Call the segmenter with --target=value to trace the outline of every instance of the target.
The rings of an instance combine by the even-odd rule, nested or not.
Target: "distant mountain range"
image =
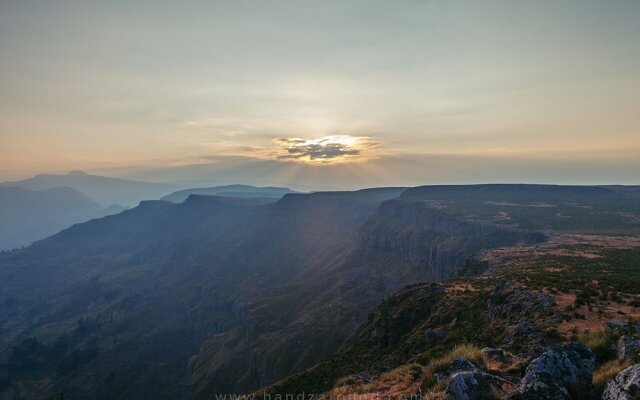
[[[196,188],[177,191],[163,197],[162,200],[178,203],[185,201],[191,194],[202,195],[243,198],[256,198],[277,199],[281,198],[286,194],[297,193],[287,188],[277,187],[260,187],[236,184],[232,185],[218,186],[206,188]]]
[[[76,223],[120,212],[126,208],[119,206],[103,207],[83,194],[72,188],[66,187],[58,187],[42,190],[32,190],[15,187],[0,187],[0,250],[7,250],[28,245],[37,240],[42,239]]]
[[[179,188],[178,185],[170,184],[135,181],[87,174],[81,171],[72,171],[67,174],[56,175],[52,174],[37,175],[26,180],[0,183],[0,186],[9,186],[35,190],[41,190],[64,186],[73,188],[82,193],[103,206],[109,206],[114,204],[126,206],[136,206],[140,201],[157,199]]]
[[[258,187],[246,185],[230,185],[205,188],[183,189],[167,195],[179,185],[153,183],[120,179],[87,174],[80,171],[73,171],[63,175],[38,175],[22,181],[0,183],[0,250],[8,250],[16,247],[28,245],[77,223],[119,212],[142,201],[160,199],[175,202],[183,202],[192,194],[228,197],[233,197],[245,200],[245,204],[263,204],[272,202],[293,191],[287,188],[273,187]]]
[[[542,242],[555,233],[637,234],[640,230],[640,198],[607,188],[533,185],[478,185],[371,189],[352,192],[323,192],[308,194],[288,194],[267,204],[249,199],[191,194],[184,202],[146,201],[134,208],[115,215],[78,224],[25,249],[0,256],[0,377],[5,376],[3,391],[21,398],[40,398],[63,386],[69,398],[117,399],[210,398],[212,393],[229,393],[257,389],[303,370],[356,342],[359,328],[382,299],[408,284],[452,278],[476,254],[491,249]]]

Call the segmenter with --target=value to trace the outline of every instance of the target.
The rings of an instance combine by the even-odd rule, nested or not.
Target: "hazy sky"
[[[580,183],[640,183],[640,1],[510,1],[347,1],[71,1],[0,0],[0,179],[22,178],[35,173],[85,169],[117,175],[160,180],[166,170],[181,172],[166,179],[202,179],[215,172],[218,180],[284,183],[291,182],[341,186],[497,181]],[[246,166],[273,166],[272,176],[255,170],[256,180]]]

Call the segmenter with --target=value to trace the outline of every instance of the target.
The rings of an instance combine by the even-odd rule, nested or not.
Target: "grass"
[[[588,333],[584,333],[578,336],[578,341],[582,343],[590,349],[595,355],[598,363],[604,364],[614,359],[616,355],[616,351],[615,348],[616,342],[620,335],[619,333],[611,329],[605,328],[595,330]]]
[[[337,398],[358,395],[376,394],[388,398],[405,398],[419,393],[421,379],[425,372],[424,367],[413,362],[412,364],[404,365],[381,375],[380,377],[369,383],[360,383],[357,377],[352,375],[339,380],[334,388],[330,393],[332,398]]]
[[[627,368],[633,364],[633,361],[629,359],[616,359],[607,362],[595,371],[593,377],[593,382],[592,380],[594,386],[593,391],[596,395],[601,395],[604,390],[606,385],[608,381],[614,377],[621,371]]]
[[[563,193],[553,193],[547,188],[516,188],[516,191],[505,187],[481,187],[455,188],[430,188],[409,190],[402,197],[436,201],[448,213],[458,217],[479,219],[495,223],[516,224],[522,228],[539,230],[550,229],[559,232],[605,234],[640,234],[640,226],[625,214],[637,214],[640,208],[638,202],[632,198],[611,192],[588,193],[583,189],[568,189]],[[507,220],[496,219],[502,212],[508,216]],[[536,204],[544,203],[549,207],[535,207]]]
[[[361,383],[357,377],[353,375],[340,379],[330,394],[335,397],[350,395],[361,395],[374,394],[388,398],[394,398],[419,394],[423,394],[423,399],[441,399],[449,380],[436,381],[436,375],[447,370],[453,361],[460,357],[465,358],[480,368],[486,367],[484,358],[479,348],[468,344],[464,344],[455,347],[445,354],[432,360],[426,365],[415,363],[404,365],[383,374],[372,382],[368,383]]]
[[[610,300],[616,302],[623,302],[620,292],[633,295],[640,294],[640,249],[601,249],[585,246],[571,246],[568,250],[581,250],[596,251],[600,258],[592,259],[576,256],[545,255],[533,260],[528,267],[506,273],[506,275],[526,283],[531,287],[546,288],[555,292],[568,293],[573,292],[577,294],[576,305],[590,304],[598,300]],[[561,266],[551,273],[549,269]]]

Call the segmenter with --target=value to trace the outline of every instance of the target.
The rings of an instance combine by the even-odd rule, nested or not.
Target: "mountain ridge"
[[[7,367],[17,383],[22,381],[24,398],[37,397],[35,390],[11,365],[12,346],[21,346],[20,339],[36,338],[46,350],[61,340],[68,344],[66,350],[50,362],[62,369],[58,375],[48,373],[46,369],[31,367],[39,382],[65,387],[70,396],[98,398],[166,398],[184,393],[197,398],[208,398],[212,393],[241,392],[263,387],[321,362],[335,352],[344,351],[358,341],[358,329],[378,302],[408,284],[451,278],[477,253],[503,246],[536,245],[549,237],[533,227],[546,228],[566,219],[555,214],[555,208],[597,217],[611,204],[628,207],[627,197],[580,200],[592,208],[571,205],[574,196],[552,198],[555,203],[531,206],[528,202],[497,203],[500,192],[471,196],[455,191],[444,196],[421,193],[405,196],[406,188],[381,188],[357,191],[289,194],[273,203],[261,204],[234,198],[192,195],[180,204],[154,199],[117,215],[82,223],[18,252],[0,257],[0,323],[0,370]],[[621,216],[604,229],[634,231],[638,227]],[[581,232],[585,226],[565,223],[561,228]],[[99,384],[83,386],[97,377]],[[503,213],[509,213],[512,219],[505,223]]]

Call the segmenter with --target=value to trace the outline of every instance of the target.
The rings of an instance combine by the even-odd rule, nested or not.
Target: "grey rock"
[[[625,323],[621,321],[613,320],[606,322],[606,326],[609,328],[613,329],[617,328],[621,328],[625,326]]]
[[[463,371],[453,374],[445,390],[445,394],[444,399],[451,400],[474,400],[503,398],[519,380],[518,378],[506,379],[479,369],[472,371]]]
[[[619,338],[617,345],[617,351],[618,357],[628,358],[636,356],[640,354],[640,338],[631,336],[624,335]]]
[[[459,357],[452,362],[446,371],[437,375],[438,383],[449,379],[445,392],[444,400],[471,400],[493,398],[495,393],[504,392],[503,388],[505,384],[511,386],[515,383],[507,380],[499,376],[494,375],[480,369],[464,357]]]
[[[593,353],[582,344],[574,342],[561,348],[547,351],[530,363],[527,368],[518,390],[523,400],[569,400],[571,392],[580,392],[587,391],[591,386],[595,357]]]
[[[478,372],[479,370],[476,366],[464,357],[460,357],[456,358],[444,372],[437,373],[436,376],[437,381],[440,382],[446,379],[459,372]]]
[[[636,364],[618,373],[613,379],[612,378],[608,383],[601,400],[636,400],[640,398],[640,364]]]
[[[453,375],[450,383],[446,386],[444,400],[475,400],[489,397],[488,396],[492,391],[492,387],[488,379],[488,375],[479,371],[465,371],[461,372],[458,372]]]

